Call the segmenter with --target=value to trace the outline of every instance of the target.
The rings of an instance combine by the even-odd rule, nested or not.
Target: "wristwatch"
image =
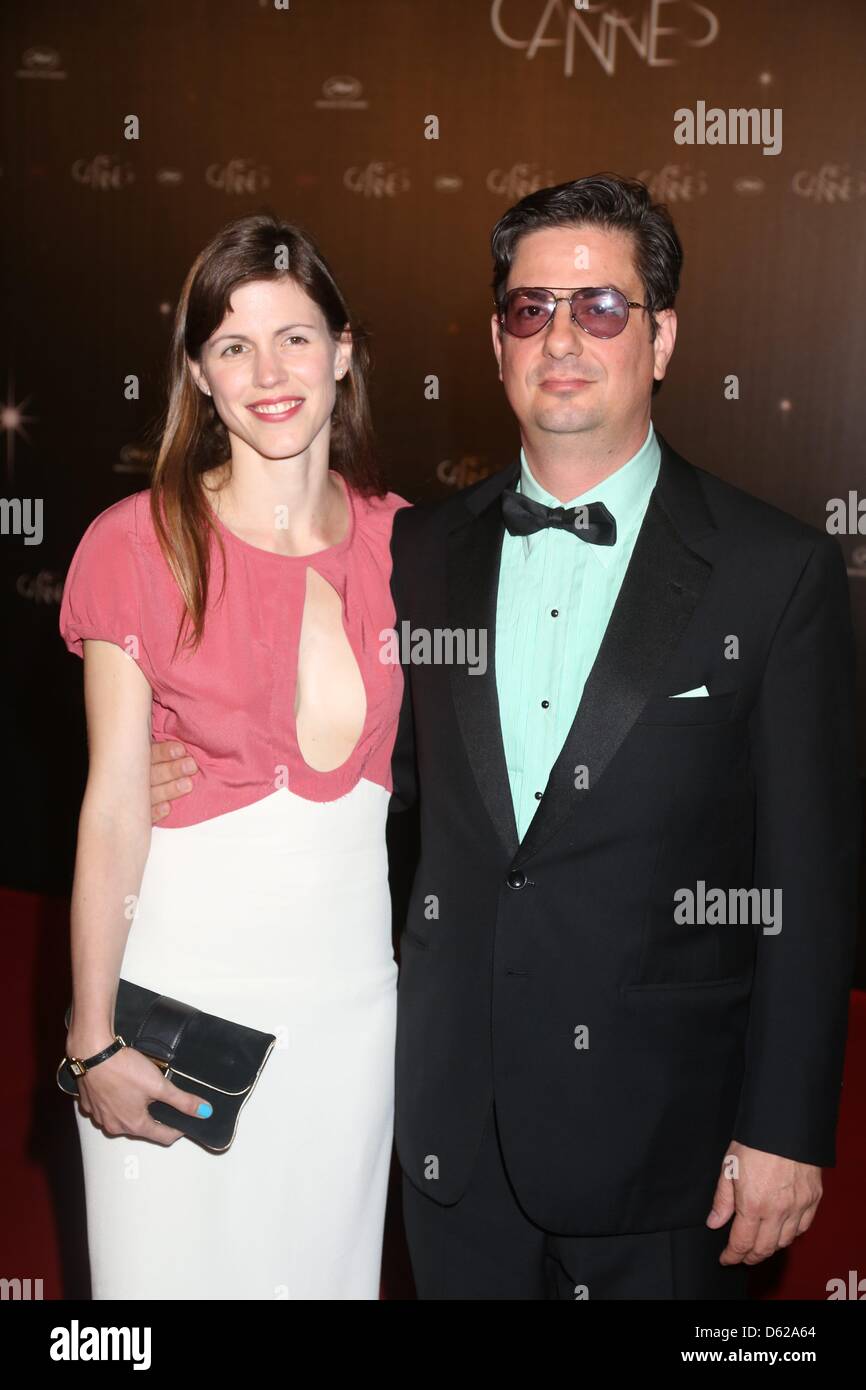
[[[71,1057],[66,1058],[69,1068],[73,1075],[78,1076],[84,1075],[88,1070],[112,1056],[122,1048],[127,1045],[121,1035],[117,1034],[113,1043],[98,1053],[86,1059]]]

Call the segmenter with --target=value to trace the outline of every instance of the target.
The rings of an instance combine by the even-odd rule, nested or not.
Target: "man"
[[[521,430],[521,461],[434,507],[403,509],[395,520],[393,585],[398,619],[416,632],[488,635],[486,670],[469,664],[406,664],[406,697],[394,759],[395,807],[419,800],[422,847],[403,935],[398,1009],[396,1142],[404,1176],[404,1216],[420,1298],[744,1298],[747,1269],[809,1228],[821,1196],[821,1166],[832,1165],[853,955],[859,818],[855,767],[852,645],[844,562],[831,539],[685,462],[653,428],[649,409],[674,349],[681,245],[669,217],[639,182],[602,174],[528,195],[494,229],[493,345],[504,390]],[[174,761],[155,765],[155,782],[178,776]]]

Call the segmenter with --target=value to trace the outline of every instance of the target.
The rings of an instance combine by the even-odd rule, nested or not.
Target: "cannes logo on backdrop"
[[[606,3],[582,3],[578,0],[537,0],[535,27],[527,34],[526,12],[533,9],[525,0],[491,0],[491,23],[495,38],[510,48],[526,50],[526,59],[534,58],[542,48],[564,47],[564,76],[573,76],[575,44],[581,42],[608,75],[614,76],[621,38],[650,67],[674,66],[681,61],[675,54],[684,47],[699,48],[713,44],[719,32],[719,21],[711,9],[695,0],[645,0],[638,13],[624,17],[616,6]]]

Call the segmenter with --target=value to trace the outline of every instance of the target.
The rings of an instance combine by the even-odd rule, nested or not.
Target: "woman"
[[[90,767],[80,818],[71,918],[74,1004],[66,1055],[89,1059],[111,1043],[117,980],[123,978],[277,1037],[227,1151],[211,1152],[148,1115],[155,1098],[195,1115],[201,1098],[179,1091],[145,1055],[126,1046],[80,1077],[77,1121],[82,1148],[94,1299],[377,1299],[391,1143],[397,965],[392,950],[384,826],[403,673],[379,659],[379,633],[393,625],[389,541],[394,512],[405,500],[382,489],[372,456],[364,347],[325,261],[305,233],[266,214],[233,221],[198,257],[187,276],[175,318],[168,409],[151,487],[109,507],[92,522],[72,559],[59,624],[68,648],[83,656]],[[190,751],[198,767],[197,790],[151,828],[150,743],[174,738]]]

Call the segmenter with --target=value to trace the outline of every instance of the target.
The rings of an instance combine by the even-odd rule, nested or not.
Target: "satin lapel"
[[[652,495],[614,609],[570,730],[548,778],[547,787],[514,859],[514,867],[523,864],[554,834],[582,797],[589,795],[625,739],[650,694],[656,678],[677,645],[697,605],[712,570],[711,563],[695,553],[680,535],[659,497],[663,480],[668,489],[668,500],[682,493],[681,499],[694,513],[697,488],[692,470],[663,443],[663,472]],[[579,768],[586,768],[586,785],[575,786]]]
[[[451,665],[450,675],[453,700],[466,752],[482,798],[499,837],[511,858],[519,844],[502,737],[495,671],[495,630],[500,558],[504,526],[498,494],[519,476],[519,465],[494,476],[487,487],[467,499],[467,506],[477,514],[459,525],[450,535],[448,562],[448,620],[451,630],[486,630],[487,660],[485,673],[471,674],[468,665]]]

